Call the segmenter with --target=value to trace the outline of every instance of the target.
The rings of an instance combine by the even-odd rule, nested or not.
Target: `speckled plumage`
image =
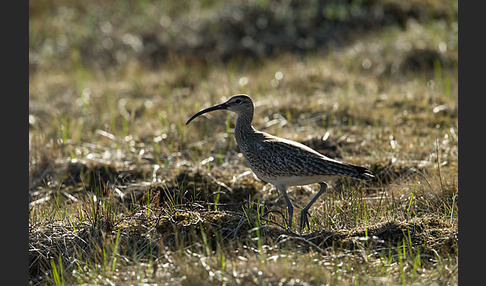
[[[195,118],[201,114],[216,110],[230,110],[238,114],[235,130],[235,139],[247,163],[257,177],[264,181],[275,185],[282,194],[287,203],[289,215],[289,228],[292,224],[293,206],[288,197],[286,189],[290,186],[305,185],[319,182],[321,189],[303,209],[301,213],[300,228],[308,226],[308,210],[318,197],[324,193],[327,186],[325,181],[334,176],[348,176],[363,180],[369,180],[374,177],[371,171],[364,167],[338,161],[327,157],[300,143],[271,135],[267,133],[255,130],[251,124],[253,118],[254,108],[251,98],[243,94],[232,96],[226,103],[202,110],[191,117],[186,124],[188,124]]]
[[[340,162],[327,157],[300,143],[276,137],[266,133],[255,130],[244,143],[238,143],[239,147],[251,169],[256,173],[258,177],[265,181],[270,181],[277,180],[282,177],[310,177],[333,176],[344,175],[354,177],[360,179],[369,179],[369,173],[366,168]],[[316,178],[316,182],[321,181]]]

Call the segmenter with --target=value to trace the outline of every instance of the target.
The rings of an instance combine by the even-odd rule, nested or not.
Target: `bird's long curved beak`
[[[192,120],[201,115],[205,113],[207,113],[216,110],[223,110],[228,108],[227,104],[225,103],[224,103],[202,110],[195,114],[191,117],[189,119],[186,123],[187,126]]]

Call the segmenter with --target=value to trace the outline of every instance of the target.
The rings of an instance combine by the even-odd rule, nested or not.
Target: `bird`
[[[202,114],[218,110],[227,110],[237,114],[236,124],[234,130],[236,142],[246,162],[252,171],[260,180],[274,185],[282,195],[287,205],[288,213],[288,221],[287,226],[291,231],[294,207],[288,195],[287,190],[289,186],[300,186],[318,183],[321,187],[318,192],[300,212],[299,230],[310,229],[308,217],[310,208],[315,202],[326,190],[328,186],[326,181],[337,176],[346,176],[362,180],[369,181],[376,177],[368,168],[332,159],[301,143],[272,135],[255,129],[252,125],[254,113],[254,105],[252,99],[246,94],[237,94],[232,96],[225,102],[199,111],[187,120],[186,125]]]

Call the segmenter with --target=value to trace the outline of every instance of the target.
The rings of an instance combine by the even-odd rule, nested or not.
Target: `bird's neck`
[[[240,142],[242,142],[245,138],[246,137],[255,132],[255,130],[252,126],[253,110],[251,112],[239,114],[238,115],[236,122],[235,129],[235,137],[238,145],[239,144],[240,146]]]

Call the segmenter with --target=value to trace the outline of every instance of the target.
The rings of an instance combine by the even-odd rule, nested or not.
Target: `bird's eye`
[[[240,99],[238,99],[236,100],[235,101],[236,104],[241,104],[242,102],[242,100]]]

